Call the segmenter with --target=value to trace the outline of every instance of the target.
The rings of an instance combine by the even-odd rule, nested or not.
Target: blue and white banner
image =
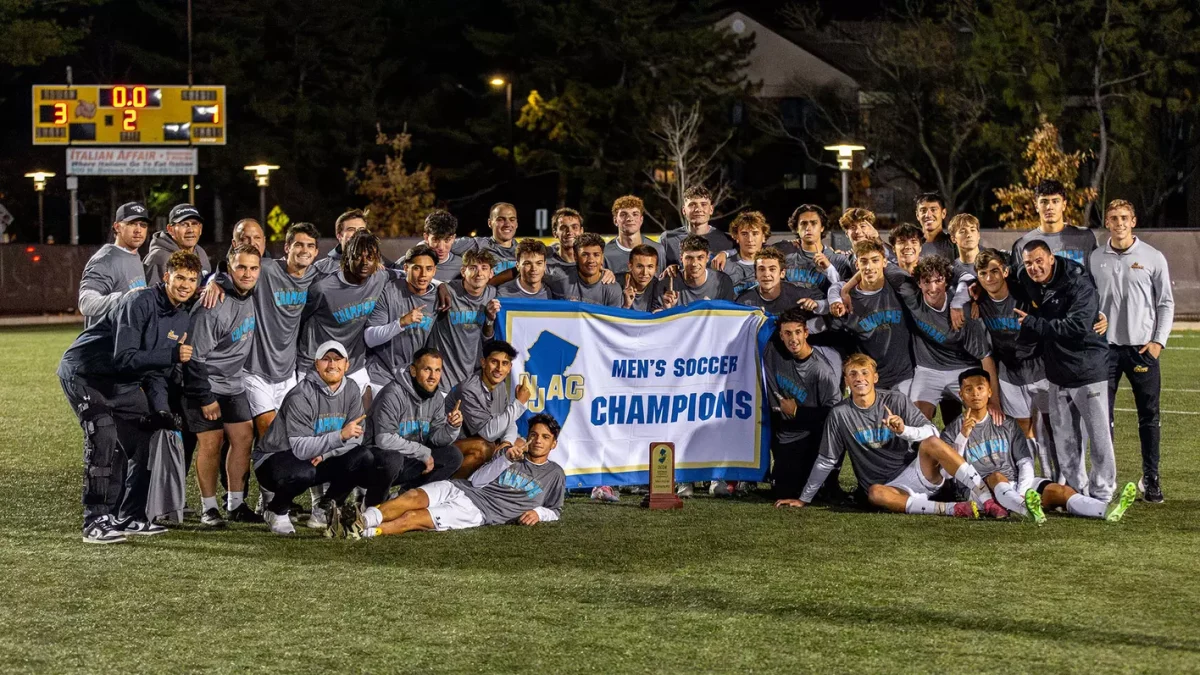
[[[652,442],[673,442],[676,449],[676,481],[687,482],[717,479],[758,481],[763,478],[769,463],[769,415],[764,415],[761,356],[774,325],[760,310],[721,301],[703,302],[654,314],[565,301],[503,299],[497,323],[497,336],[510,342],[518,353],[513,365],[513,383],[526,375],[535,381],[535,398],[530,401],[530,413],[547,412],[559,421],[563,429],[551,458],[565,468],[568,488],[648,484],[648,449]]]

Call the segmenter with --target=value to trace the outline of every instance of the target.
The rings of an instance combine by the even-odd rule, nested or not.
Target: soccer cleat
[[[676,495],[680,497],[686,497],[691,498],[694,494],[694,485],[691,483],[682,483],[677,486]]]
[[[273,519],[270,524],[270,529],[272,533],[279,535],[291,535],[295,534],[295,529],[290,519],[287,514],[273,514]]]
[[[311,529],[324,529],[328,527],[329,523],[326,512],[319,506],[314,506],[307,521],[307,527]]]
[[[236,508],[227,513],[227,519],[232,522],[256,523],[260,521],[261,517],[257,514],[246,504],[242,503]]]
[[[169,531],[166,527],[156,524],[137,520],[129,517],[128,519],[114,523],[113,529],[127,535],[146,536],[150,536],[167,533]]]
[[[343,515],[341,506],[335,502],[330,501],[322,504],[321,510],[326,514],[327,526],[323,534],[327,538],[345,538],[345,531],[342,520]]]
[[[598,486],[600,487],[593,488],[590,496],[592,500],[606,502],[619,502],[619,493],[610,486]]]
[[[340,509],[340,520],[341,538],[356,539],[361,539],[363,531],[364,510],[360,501],[354,501],[353,503]]]
[[[1149,503],[1163,503],[1164,499],[1158,475],[1151,475],[1145,476],[1139,482],[1139,488],[1143,493],[1144,500]]]
[[[201,525],[212,528],[222,527],[226,526],[226,522],[221,516],[217,508],[210,508],[205,510],[201,517]]]
[[[82,539],[83,543],[96,544],[108,544],[123,543],[128,541],[124,533],[114,528],[107,515],[97,518],[90,524],[84,527]]]
[[[1129,482],[1121,490],[1118,502],[1110,508],[1109,512],[1105,517],[1106,521],[1114,523],[1120,521],[1127,510],[1137,498],[1137,489],[1135,483]]]
[[[989,517],[997,519],[1003,519],[1008,517],[1008,511],[994,499],[987,499],[983,506],[983,512]]]
[[[1036,525],[1041,526],[1046,522],[1046,518],[1042,506],[1040,494],[1034,489],[1028,489],[1024,496],[1024,501],[1029,517]]]
[[[717,480],[719,481],[711,481],[709,488],[709,493],[711,496],[720,497],[730,496],[734,494],[735,484],[730,482]]]
[[[974,501],[969,500],[962,502],[955,502],[950,513],[953,517],[979,519],[979,511],[977,506]]]

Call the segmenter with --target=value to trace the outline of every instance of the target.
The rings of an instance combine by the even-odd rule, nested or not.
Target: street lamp
[[[34,182],[34,188],[38,197],[39,244],[44,243],[44,193],[47,179],[56,176],[53,172],[37,171],[25,174],[25,178],[31,178]]]
[[[844,141],[839,143],[825,146],[824,149],[828,151],[833,151],[837,153],[837,160],[841,172],[842,194],[842,212],[847,211],[849,203],[849,175],[852,165],[853,152],[865,150],[865,146],[848,141]]]
[[[253,172],[257,184],[260,188],[260,225],[265,229],[267,225],[266,196],[266,191],[269,184],[269,176],[271,171],[280,169],[279,165],[271,165],[263,163],[244,167],[245,170]]]
[[[512,165],[515,169],[515,158],[513,142],[513,118],[512,95],[512,80],[499,75],[492,77],[489,83],[496,88],[504,87],[506,93],[507,133],[508,141],[507,145]]]

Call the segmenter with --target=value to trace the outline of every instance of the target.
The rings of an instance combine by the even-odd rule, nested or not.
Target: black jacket
[[[168,411],[167,381],[179,359],[179,340],[186,334],[189,324],[188,305],[175,306],[171,303],[161,283],[146,290],[128,294],[97,323],[80,334],[65,353],[59,368],[60,378],[72,375],[107,384],[140,384],[146,393],[152,411]]]
[[[1037,339],[1042,343],[1047,378],[1051,383],[1064,388],[1074,388],[1108,380],[1108,345],[1105,337],[1095,332],[1092,327],[1099,318],[1097,291],[1085,267],[1057,255],[1051,279],[1045,284],[1034,282],[1024,269],[1018,269],[1015,282],[1012,274],[1009,278],[1010,290],[1031,303],[1034,310],[1022,321],[1021,340]]]

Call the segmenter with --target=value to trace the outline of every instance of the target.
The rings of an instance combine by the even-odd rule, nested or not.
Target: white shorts
[[[438,481],[429,483],[418,488],[426,494],[429,500],[428,510],[435,525],[435,531],[441,531],[478,527],[484,524],[484,515],[466,495],[463,491],[449,481]]]
[[[378,397],[384,388],[390,382],[377,382],[372,380],[368,382],[373,397]]]
[[[1049,413],[1049,380],[1043,379],[1033,383],[1022,385],[1013,384],[1008,382],[1001,376],[1000,381],[1000,390],[1002,407],[1005,414],[1016,419],[1027,419],[1031,417],[1033,408],[1044,413]],[[1003,365],[1001,365],[1001,374],[1005,372]]]
[[[357,370],[349,373],[345,376],[353,381],[360,387],[360,392],[365,393],[370,388],[370,378],[366,367],[365,366]]]
[[[252,417],[257,417],[265,413],[278,410],[285,396],[297,383],[297,379],[294,373],[285,381],[277,383],[271,382],[257,375],[246,373],[243,378],[245,393]]]
[[[944,483],[945,478],[939,474],[938,483],[933,483],[926,478],[921,470],[919,457],[917,457],[894,479],[886,484],[889,487],[901,489],[911,495],[924,494],[932,494],[938,491]]]
[[[918,366],[915,369],[908,397],[913,401],[937,404],[942,400],[944,394],[950,393],[954,398],[959,399],[959,392],[960,386],[958,380],[959,374],[967,368],[956,370],[944,371]]]
[[[908,398],[911,390],[913,380],[911,378],[902,381],[892,388],[892,390],[897,392]]]

